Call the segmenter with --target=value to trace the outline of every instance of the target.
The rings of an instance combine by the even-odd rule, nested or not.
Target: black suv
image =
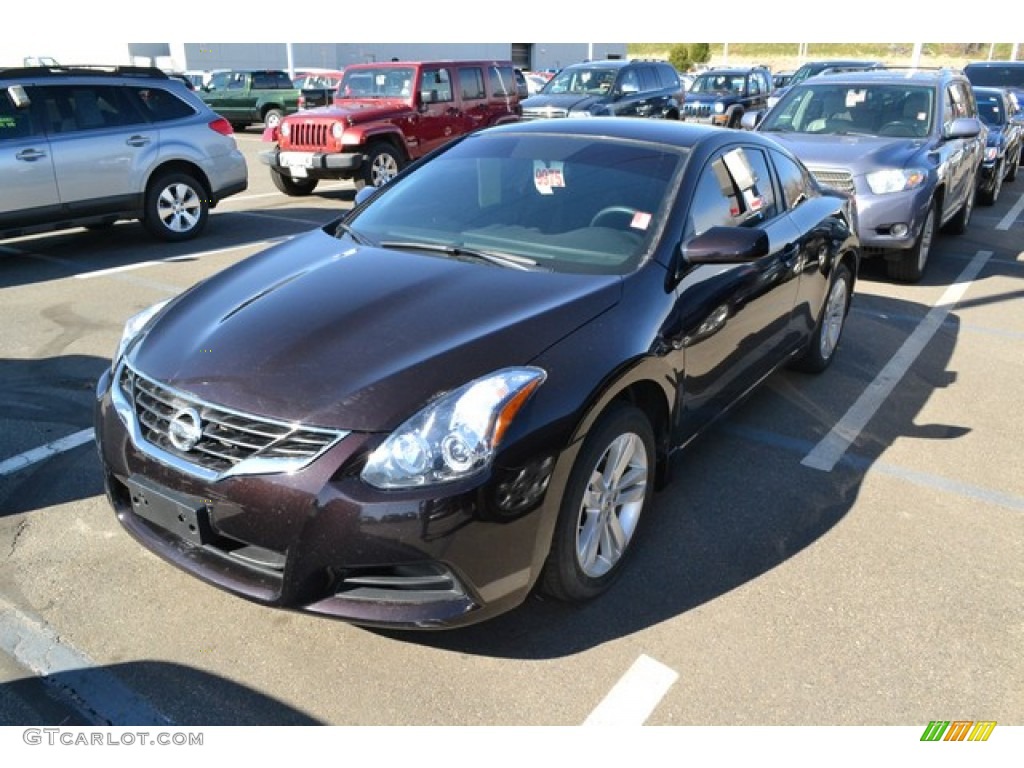
[[[681,116],[683,120],[728,127],[738,128],[744,112],[761,110],[767,107],[767,98],[773,89],[771,72],[765,67],[747,67],[743,68],[716,68],[705,72],[696,78],[687,93]]]
[[[668,62],[639,60],[606,60],[579,63],[566,67],[553,77],[538,94],[522,101],[523,120],[558,117],[620,116],[677,119],[686,93],[675,69]]]
[[[1006,89],[1013,93],[1020,105],[1024,108],[1024,61],[981,61],[968,63],[962,70],[973,86],[996,87]]]
[[[787,82],[777,88],[775,92],[769,97],[767,106],[771,108],[785,93],[789,88],[799,84],[809,78],[827,72],[833,73],[838,72],[867,70],[884,66],[883,62],[871,60],[843,59],[831,59],[805,62],[794,72]]]

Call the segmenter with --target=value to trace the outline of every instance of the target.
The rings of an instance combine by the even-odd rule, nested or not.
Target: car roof
[[[799,88],[827,83],[900,84],[911,82],[923,85],[939,85],[951,77],[964,77],[960,72],[948,69],[906,69],[890,68],[836,72],[828,72],[817,75],[813,78],[813,82],[809,79],[795,86]]]
[[[1004,68],[1008,67],[1015,68],[1020,68],[1024,67],[1024,60],[1002,61],[993,60],[989,61],[970,62],[963,68]]]

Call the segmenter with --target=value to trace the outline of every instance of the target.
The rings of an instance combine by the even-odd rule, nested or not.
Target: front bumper
[[[275,149],[261,151],[258,156],[262,163],[289,177],[296,179],[312,178],[317,179],[336,179],[351,178],[362,165],[365,157],[364,153],[350,152],[292,151]]]
[[[136,444],[112,400],[112,377],[108,370],[98,381],[95,424],[107,495],[123,528],[144,546],[198,579],[260,604],[332,617],[368,626],[430,629],[472,624],[516,607],[527,598],[546,559],[564,482],[555,457],[515,470],[496,470],[484,477],[438,489],[384,492],[368,486],[358,477],[359,460],[378,444],[382,436],[353,433],[345,437],[303,469],[290,473],[232,476],[211,482],[157,457],[157,452]]]

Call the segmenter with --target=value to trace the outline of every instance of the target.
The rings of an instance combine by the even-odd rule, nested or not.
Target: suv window
[[[654,67],[659,77],[661,88],[669,88],[677,91],[682,90],[682,85],[676,72],[671,66],[665,65],[661,65]]]
[[[486,94],[482,70],[478,67],[470,68],[459,68],[458,72],[461,95],[462,100],[477,100],[486,98]]]
[[[31,137],[34,133],[30,110],[16,108],[6,92],[0,91],[0,142],[10,139],[17,139]]]
[[[433,101],[438,102],[449,102],[453,100],[453,93],[450,73],[448,69],[444,68],[438,69],[426,69],[423,71],[421,88],[426,91],[430,91],[434,93]]]
[[[167,90],[156,87],[134,88],[126,89],[128,97],[134,100],[138,110],[152,122],[160,122],[184,118],[196,114],[195,109]]]
[[[72,85],[32,86],[28,89],[33,101],[42,104],[43,113],[48,117],[50,133],[66,133],[74,131],[123,126],[145,122],[141,112],[133,108],[130,103],[121,98],[123,94],[122,90],[115,86],[76,84]]]
[[[514,96],[517,92],[513,68],[509,67],[502,67],[492,66],[488,68],[491,93],[496,96]]]
[[[651,91],[659,89],[660,85],[654,68],[650,66],[643,66],[638,68],[641,86],[641,90],[646,91]]]

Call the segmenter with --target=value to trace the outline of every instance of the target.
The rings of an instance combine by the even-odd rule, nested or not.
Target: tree
[[[689,46],[689,57],[693,63],[707,63],[711,57],[711,53],[710,44],[706,43],[694,43]]]
[[[669,61],[676,70],[681,72],[685,72],[689,69],[693,62],[690,57],[689,49],[686,44],[677,43],[672,45],[669,51]]]

